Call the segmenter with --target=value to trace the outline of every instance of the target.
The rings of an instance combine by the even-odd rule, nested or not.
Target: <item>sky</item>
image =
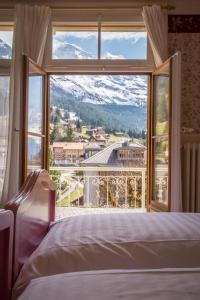
[[[121,59],[146,59],[147,45],[147,36],[145,32],[105,32],[101,31],[101,58],[107,58],[114,59],[112,58]],[[97,32],[91,32],[56,32],[53,37],[53,58],[60,58],[58,57],[54,57],[57,49],[66,43],[68,43],[80,48],[91,55],[91,58],[97,58],[97,44],[98,36]],[[1,39],[10,46],[12,47],[13,31],[0,31],[0,39]],[[67,59],[67,53],[66,56]]]
[[[13,32],[14,31],[0,31],[0,39],[1,39],[7,44],[11,47],[12,47]]]
[[[147,43],[147,36],[145,32],[101,32],[101,58],[132,59],[146,59]],[[90,54],[93,58],[97,58],[97,32],[56,32],[53,38],[53,42],[54,54],[55,54],[57,49],[66,43],[72,44],[82,49]]]

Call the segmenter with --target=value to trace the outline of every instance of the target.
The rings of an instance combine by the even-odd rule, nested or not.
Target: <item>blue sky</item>
[[[122,58],[131,59],[146,59],[147,43],[147,37],[145,32],[101,32],[101,58],[109,58],[124,59]],[[66,43],[72,44],[79,47],[90,54],[95,58],[97,58],[97,32],[56,32],[53,39],[53,44],[55,50]]]
[[[13,31],[0,31],[0,39],[1,39],[7,44],[11,47],[12,47],[13,33]]]

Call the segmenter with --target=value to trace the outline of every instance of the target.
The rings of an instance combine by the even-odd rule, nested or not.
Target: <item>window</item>
[[[24,110],[23,117],[24,115],[23,124],[23,145],[24,143],[23,152],[23,180],[25,179],[29,172],[35,169],[40,168],[46,168],[47,162],[47,151],[46,147],[47,129],[47,117],[46,113],[47,109],[46,94],[46,73],[29,59],[25,57],[25,85],[24,104],[23,106]]]
[[[124,26],[121,27],[117,26],[103,26],[101,34],[101,59],[128,59],[147,60],[147,33],[142,29],[144,31],[136,31],[136,28],[132,27]]]
[[[52,56],[53,60],[61,59],[64,60],[86,60],[90,59],[117,60],[147,60],[148,55],[147,46],[147,34],[144,26],[137,27],[135,26],[115,24],[103,24],[103,23],[98,26],[93,24],[93,25],[84,26],[84,25],[53,26],[52,39]]]
[[[11,59],[12,57],[12,49],[13,33],[13,29],[11,25],[0,25],[0,59]]]
[[[65,28],[59,27],[54,27],[53,32],[53,49],[52,55],[53,59],[97,59],[97,54],[98,56],[97,49],[98,39],[97,28],[89,27],[68,27],[70,28],[64,27]]]

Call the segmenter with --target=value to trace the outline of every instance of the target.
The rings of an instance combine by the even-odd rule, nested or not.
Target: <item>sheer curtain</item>
[[[8,129],[9,109],[9,75],[1,75],[0,78],[0,200],[1,198],[3,188],[5,175],[6,165],[7,150],[8,142]]]
[[[13,46],[13,57],[11,67],[10,89],[9,106],[9,135],[7,156],[5,178],[3,186],[2,199],[2,203],[4,203],[10,199],[19,189],[21,178],[20,169],[21,171],[21,115],[23,84],[23,65],[22,54],[24,53],[40,65],[42,64],[47,35],[48,27],[50,23],[51,15],[51,11],[49,7],[41,6],[31,6],[19,4],[15,9],[14,41]]]
[[[153,52],[155,64],[157,67],[163,63],[168,57],[168,16],[166,12],[162,10],[160,6],[154,5],[150,7],[148,6],[144,6],[143,9],[142,14],[143,18],[147,31],[151,47]]]
[[[181,182],[181,181],[180,142],[180,122],[181,100],[181,53],[176,53],[172,58],[172,108],[171,141],[171,211],[182,211]],[[156,67],[159,67],[168,57],[168,19],[166,11],[163,11],[158,5],[154,5],[151,7],[143,7],[142,15],[147,31],[150,43],[153,53]]]

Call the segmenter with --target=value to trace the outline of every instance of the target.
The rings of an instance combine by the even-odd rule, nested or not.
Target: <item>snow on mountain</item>
[[[0,40],[0,58],[3,59],[7,59],[11,58],[12,54],[12,50],[10,46],[7,44],[1,39]]]
[[[54,58],[65,59],[93,59],[92,55],[88,53],[81,48],[76,45],[67,43],[62,43],[61,45],[54,50]]]
[[[53,92],[57,89],[62,90],[64,96],[66,92],[68,96],[71,96],[71,99],[94,104],[111,104],[140,106],[146,106],[147,102],[147,77],[140,75],[134,76],[104,75],[92,75],[88,76],[80,75],[73,75],[65,76],[53,76],[51,83]],[[71,44],[66,43],[56,49],[55,55],[60,58],[66,58],[66,54],[71,59],[92,59],[93,57],[88,53],[81,49],[81,48]]]

